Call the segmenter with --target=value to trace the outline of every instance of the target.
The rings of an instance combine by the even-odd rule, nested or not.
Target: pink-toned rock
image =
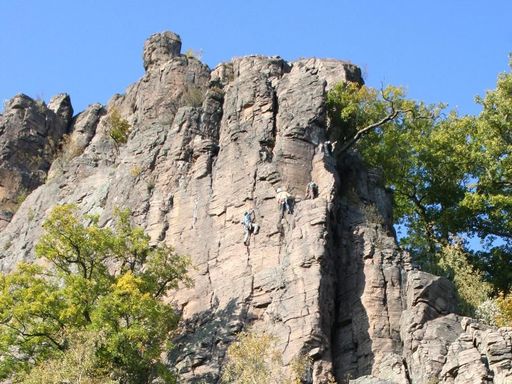
[[[327,139],[326,92],[338,81],[361,81],[359,68],[338,60],[306,59],[289,63],[278,57],[249,56],[237,58],[212,70],[198,60],[181,54],[181,39],[171,32],[153,35],[144,46],[145,75],[122,95],[115,95],[106,107],[93,105],[72,120],[59,158],[53,162],[45,183],[28,195],[8,225],[0,232],[0,270],[9,271],[17,261],[33,259],[33,247],[41,232],[40,223],[56,203],[75,202],[84,213],[98,213],[103,224],[110,225],[114,207],[130,207],[134,221],[149,233],[153,242],[164,242],[192,258],[194,287],[181,289],[168,298],[182,312],[182,333],[174,340],[176,347],[167,357],[183,383],[218,382],[227,348],[239,331],[250,327],[276,335],[286,371],[294,358],[303,353],[311,358],[308,383],[325,383],[332,374],[338,382],[424,384],[435,378],[447,383],[462,383],[472,376],[505,384],[511,376],[510,331],[491,329],[454,314],[456,301],[452,285],[446,280],[412,269],[409,258],[396,245],[392,222],[391,199],[377,171],[368,170],[355,152],[335,160],[323,145]],[[20,100],[15,100],[1,119],[14,126],[41,130],[39,118]],[[131,126],[126,145],[118,145],[109,137],[108,114],[115,109]],[[247,248],[243,243],[242,214],[253,207],[260,230]],[[281,218],[275,196],[278,188],[286,189],[294,198],[293,212]],[[54,100],[46,114],[62,120],[70,115],[63,98]],[[318,198],[305,200],[306,185],[312,180],[319,184]],[[0,129],[0,142],[9,136]],[[29,161],[37,151],[24,154]]]

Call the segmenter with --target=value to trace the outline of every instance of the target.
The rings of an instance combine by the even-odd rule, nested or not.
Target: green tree
[[[484,240],[485,248],[475,260],[487,273],[491,281],[498,290],[509,293],[512,288],[512,128],[512,73],[508,72],[498,76],[496,88],[490,91],[482,98],[477,98],[483,109],[477,120],[476,133],[469,141],[472,148],[472,155],[471,160],[475,165],[473,172],[474,183],[467,191],[461,205],[468,210],[468,223],[471,233]]]
[[[380,168],[383,172],[387,186],[394,191],[394,202],[395,224],[402,224],[408,228],[408,235],[402,239],[402,245],[412,253],[416,261],[431,270],[438,264],[434,256],[439,250],[441,244],[448,241],[449,229],[441,224],[446,223],[445,217],[451,217],[454,204],[463,197],[464,193],[459,187],[466,174],[454,160],[459,158],[453,154],[463,148],[464,135],[454,131],[460,126],[445,123],[440,117],[444,105],[428,105],[405,99],[403,90],[395,87],[388,87],[380,92],[354,83],[347,83],[336,86],[328,95],[328,102],[332,126],[330,130],[330,138],[339,141],[337,156],[342,156],[352,147],[359,151],[370,166]]]
[[[391,86],[379,92],[354,83],[341,84],[332,89],[327,96],[331,126],[329,130],[330,139],[337,142],[335,156],[342,157],[350,148],[358,151],[370,166],[382,169],[386,184],[394,193],[394,223],[406,229],[399,243],[412,254],[415,262],[427,270],[436,273],[447,272],[439,266],[442,250],[453,244],[453,238],[472,235],[479,237],[484,243],[483,249],[476,252],[466,245],[464,251],[473,265],[485,271],[484,277],[493,283],[494,289],[508,291],[512,280],[511,244],[512,222],[512,195],[511,191],[512,169],[511,156],[512,74],[504,74],[499,77],[496,90],[488,92],[485,98],[479,99],[484,109],[479,117],[459,116],[453,112],[444,112],[444,105],[429,105],[405,99],[403,90]]]
[[[68,361],[58,356],[69,354],[74,338],[80,338],[83,332],[102,334],[101,342],[95,343],[93,352],[98,368],[110,372],[116,380],[126,383],[148,383],[157,376],[172,383],[172,376],[160,361],[160,355],[168,346],[169,333],[176,327],[177,317],[171,306],[161,300],[170,290],[176,288],[180,282],[189,283],[186,271],[189,263],[187,258],[177,255],[172,248],[164,246],[151,246],[149,238],[140,227],[131,226],[128,211],[118,211],[114,229],[98,226],[98,216],[79,217],[76,206],[63,205],[55,208],[43,225],[44,233],[36,246],[36,254],[48,268],[35,264],[21,263],[15,271],[2,277],[0,281],[0,374],[3,379],[23,372],[27,372],[47,361]]]

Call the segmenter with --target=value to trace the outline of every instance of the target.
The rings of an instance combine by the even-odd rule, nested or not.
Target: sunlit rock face
[[[5,103],[4,111],[0,118],[0,229],[4,229],[19,206],[31,191],[45,182],[50,165],[56,157],[59,149],[59,145],[70,124],[73,112],[69,96],[64,94],[54,96],[47,107],[43,101],[37,101],[23,94],[19,94]]]
[[[340,383],[432,383],[434,378],[443,383],[506,383],[510,375],[511,333],[490,328],[454,314],[456,300],[449,281],[410,268],[407,257],[397,248],[392,225],[391,199],[378,172],[367,169],[355,153],[336,161],[324,144],[327,139],[326,92],[339,81],[362,82],[359,68],[338,60],[305,59],[289,63],[278,57],[252,56],[237,58],[212,70],[190,55],[181,54],[181,37],[169,31],[151,36],[143,47],[145,75],[122,95],[115,95],[106,106],[95,104],[73,117],[69,98],[58,97],[46,108],[23,96],[16,96],[0,118],[0,139],[2,157],[0,191],[6,218],[0,233],[1,270],[10,271],[19,260],[34,260],[33,247],[41,233],[40,223],[56,203],[76,203],[83,213],[96,213],[107,226],[116,207],[130,207],[134,221],[150,234],[153,242],[168,244],[192,258],[194,287],[180,289],[168,298],[182,314],[181,332],[174,341],[176,347],[167,357],[183,383],[218,383],[227,348],[240,331],[249,327],[275,335],[286,371],[295,357],[306,354],[312,362],[304,376],[304,383],[325,383],[331,375]],[[115,143],[109,135],[109,114],[115,111],[132,126],[126,144]],[[247,209],[254,209],[260,233],[251,237],[249,247],[243,244],[242,216]],[[275,196],[279,187],[295,197],[294,211],[281,219]],[[21,184],[26,172],[30,181],[25,200],[10,206]],[[315,199],[305,199],[306,187],[311,180],[317,182],[319,194]],[[23,131],[31,132],[28,139],[18,140]]]

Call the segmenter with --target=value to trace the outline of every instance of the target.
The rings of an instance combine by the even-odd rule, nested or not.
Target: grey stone
[[[52,110],[55,114],[59,116],[68,124],[73,116],[73,109],[71,104],[71,100],[68,94],[60,94],[53,97],[50,101],[48,105],[48,109]]]
[[[57,156],[61,139],[68,129],[72,112],[69,96],[62,94],[52,99],[49,108],[41,101],[36,101],[23,94],[19,94],[6,103],[4,112],[0,117],[0,209],[3,213],[0,218],[0,230],[4,228],[20,205],[30,192],[45,182],[50,165]]]
[[[144,44],[143,61],[145,70],[149,70],[153,66],[158,66],[172,58],[180,55],[181,51],[181,40],[180,36],[167,30],[166,32],[158,33],[151,36]]]

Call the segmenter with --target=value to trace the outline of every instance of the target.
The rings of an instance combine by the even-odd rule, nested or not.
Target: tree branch
[[[366,134],[382,125],[394,120],[402,113],[413,112],[410,110],[395,110],[393,105],[391,102],[391,113],[390,113],[380,120],[361,129],[357,131],[353,137],[347,141],[337,150],[338,154],[341,154],[345,152],[350,148],[357,142]]]

